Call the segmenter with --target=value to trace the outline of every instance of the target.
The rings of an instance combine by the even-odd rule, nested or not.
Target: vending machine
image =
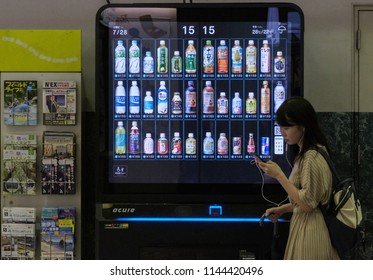
[[[276,122],[276,110],[287,97],[303,95],[303,43],[304,23],[302,11],[298,6],[289,3],[193,4],[112,4],[104,6],[96,13],[96,111],[98,119],[99,142],[95,159],[96,223],[97,234],[96,255],[98,259],[185,258],[267,258],[272,236],[271,223],[261,228],[258,222],[267,207],[286,202],[287,196],[279,184],[261,172],[255,163],[254,152],[263,159],[276,161],[287,175],[291,167],[285,141]],[[286,229],[285,219],[282,228]]]

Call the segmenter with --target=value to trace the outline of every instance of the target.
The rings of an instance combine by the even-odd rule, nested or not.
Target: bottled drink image
[[[228,141],[225,133],[220,133],[220,136],[218,140],[218,154],[221,155],[227,155],[228,153]]]
[[[232,101],[232,114],[238,115],[242,114],[242,99],[240,97],[239,92],[235,92],[235,96]]]
[[[115,92],[115,113],[118,114],[125,114],[126,112],[126,98],[125,89],[123,85],[123,81],[118,81],[118,83]]]
[[[268,85],[268,81],[263,81],[263,85],[262,86],[261,91],[260,110],[261,114],[270,114],[270,108],[271,104],[270,99],[270,89]]]
[[[139,114],[140,112],[140,92],[136,81],[132,81],[132,85],[130,88],[129,97],[130,101],[129,108],[129,113],[132,114]]]
[[[129,49],[129,73],[135,74],[140,73],[140,50],[137,44],[137,40],[133,40],[132,43],[131,47]]]
[[[188,43],[188,47],[186,48],[185,57],[186,55],[185,66],[185,72],[189,74],[194,73],[196,73],[197,64],[196,61],[197,57],[197,53],[195,48],[193,40],[189,40]]]
[[[144,140],[144,154],[149,155],[154,154],[154,141],[151,136],[151,133],[146,133],[146,138]]]
[[[188,138],[186,139],[185,152],[188,155],[195,155],[196,153],[196,140],[193,133],[188,133]]]
[[[234,43],[234,47],[233,45],[231,53],[232,57],[231,56],[232,64],[232,73],[233,73],[237,74],[242,73],[242,47],[240,46],[240,42],[239,40],[235,40]]]
[[[228,48],[226,45],[226,44],[225,40],[221,40],[217,50],[217,73],[228,73]]]
[[[179,51],[174,51],[174,55],[171,60],[171,73],[177,74],[182,73],[182,59]]]
[[[122,74],[126,72],[126,57],[125,48],[123,44],[123,40],[118,40],[117,45],[115,49],[115,55],[114,53],[115,59],[115,73]]]
[[[257,49],[255,45],[254,44],[254,40],[249,40],[249,43],[246,49],[246,73],[256,73],[257,71]]]
[[[255,144],[254,140],[253,133],[249,133],[249,138],[247,148],[247,152],[250,153],[255,153]]]
[[[171,153],[174,155],[178,155],[182,154],[182,141],[180,137],[180,133],[179,132],[175,132],[172,141],[172,148]]]
[[[228,98],[227,100],[225,92],[221,92],[220,95],[219,99],[217,101],[217,113],[220,114],[228,114]]]
[[[206,136],[203,141],[203,153],[206,155],[213,155],[214,153],[214,141],[212,137],[211,136],[211,132],[206,132]]]
[[[146,51],[146,55],[143,62],[143,73],[146,74],[150,74],[154,73],[154,60],[152,56],[150,51]]]
[[[130,129],[129,146],[129,153],[132,154],[139,154],[140,152],[140,139],[139,130],[137,126],[137,121],[133,121],[132,124],[131,131]]]
[[[206,40],[206,44],[203,49],[203,72],[206,73],[214,73],[215,59],[214,48],[211,44],[211,40]]]
[[[214,97],[214,89],[213,89],[211,81],[206,81],[205,86],[203,90],[203,113],[206,114],[212,114],[215,112]]]
[[[257,105],[256,98],[254,96],[254,92],[249,92],[248,94],[248,98],[246,100],[246,114],[256,114],[257,112]]]
[[[182,100],[179,92],[174,92],[174,95],[171,102],[171,110],[172,114],[173,114],[177,115],[182,114],[182,110],[183,106],[182,105]]]
[[[165,44],[165,40],[162,40],[160,41],[160,45],[157,49],[157,72],[160,73],[168,73],[168,49]]]
[[[278,74],[285,73],[285,57],[284,59],[282,51],[277,51],[277,55],[274,60],[274,73],[280,73]]]
[[[154,112],[154,101],[152,96],[151,95],[151,91],[146,91],[146,96],[144,98],[144,113],[147,114],[153,114]]]
[[[158,90],[157,99],[157,110],[158,114],[167,114],[168,112],[168,91],[166,87],[165,86],[165,81],[160,81],[160,86]]]
[[[185,113],[188,114],[196,114],[197,110],[197,98],[196,91],[194,87],[194,82],[192,81],[188,81],[188,86],[185,92]]]
[[[268,44],[268,40],[263,40],[263,45],[261,48],[261,57],[260,55],[261,61],[261,73],[270,73],[271,69],[271,52],[270,48]]]
[[[157,142],[157,150],[158,154],[163,155],[169,154],[168,153],[168,141],[165,135],[165,133],[160,133],[160,137]]]
[[[274,89],[274,113],[276,113],[278,109],[285,100],[286,95],[284,85],[283,87],[282,81],[278,81],[276,86]]]
[[[124,122],[120,121],[118,122],[118,126],[115,131],[115,153],[119,155],[122,155],[126,153],[126,131],[124,127],[123,128],[123,123]]]

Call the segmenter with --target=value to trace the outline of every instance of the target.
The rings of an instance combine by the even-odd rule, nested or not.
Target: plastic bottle
[[[140,50],[137,44],[137,40],[132,40],[132,44],[130,48],[129,49],[129,73],[135,74],[140,73]]]
[[[196,61],[197,55],[193,40],[189,40],[188,43],[185,54],[186,55],[185,66],[185,72],[189,74],[196,73]]]
[[[115,131],[115,153],[119,155],[127,153],[126,152],[126,131],[124,127],[123,128],[123,123],[124,122],[120,121],[118,122],[118,126]]]
[[[221,155],[227,155],[228,153],[228,141],[225,133],[220,133],[220,135],[218,141],[218,154]]]
[[[211,136],[211,132],[206,132],[206,136],[203,141],[203,153],[206,155],[213,155],[214,153],[214,141],[212,137]]]
[[[221,92],[217,102],[217,113],[220,114],[228,114],[228,98],[227,100],[225,92]]]
[[[203,113],[206,114],[212,114],[215,112],[214,97],[214,90],[212,86],[211,85],[211,81],[206,81],[205,86],[203,90]]]
[[[217,68],[218,68],[217,72],[220,73],[228,73],[228,48],[226,45],[226,44],[225,40],[221,40],[217,50]]]
[[[284,59],[282,51],[277,51],[277,55],[274,60],[274,73],[285,73],[285,57]]]
[[[172,148],[171,153],[175,155],[183,154],[182,153],[182,141],[180,137],[180,133],[179,132],[175,132],[172,141]]]
[[[139,114],[140,112],[140,93],[139,89],[137,85],[137,81],[132,81],[132,84],[130,88],[129,97],[130,101],[129,106],[129,113],[132,114]]]
[[[286,92],[285,94],[285,89],[282,83],[282,81],[278,81],[276,86],[274,89],[274,112],[276,113],[278,109],[285,100]]]
[[[174,55],[171,60],[171,73],[177,74],[182,73],[182,59],[179,51],[174,51]]]
[[[143,70],[144,74],[150,74],[154,73],[154,60],[152,56],[150,51],[146,51],[146,55],[143,62]]]
[[[239,40],[235,40],[234,42],[234,46],[232,48],[231,52],[232,58],[231,56],[232,64],[232,73],[239,74],[237,73],[242,73],[242,47],[240,46],[240,42]]]
[[[139,130],[137,126],[137,121],[133,121],[132,124],[132,128],[131,126],[129,141],[130,141],[129,146],[129,153],[132,154],[139,154],[140,152],[140,139]]]
[[[125,114],[126,112],[126,98],[125,89],[123,85],[123,81],[118,81],[118,83],[115,92],[115,113],[118,114]]]
[[[179,115],[177,114],[182,114],[182,110],[183,106],[182,105],[182,100],[179,92],[174,92],[174,95],[171,102],[171,110],[172,114]]]
[[[257,112],[257,104],[256,99],[253,92],[249,92],[248,94],[248,98],[246,100],[246,114],[256,114]]]
[[[165,86],[165,81],[160,81],[160,86],[158,90],[157,99],[157,110],[158,114],[167,114],[168,112],[168,91],[166,87]]]
[[[253,133],[249,133],[249,138],[247,148],[247,152],[250,153],[255,153],[255,144],[253,136]]]
[[[164,155],[168,154],[168,141],[166,137],[165,138],[165,133],[160,133],[160,137],[157,142],[157,150],[158,154]]]
[[[239,95],[239,92],[235,92],[235,96],[232,100],[232,114],[238,115],[242,114],[242,100]]]
[[[168,73],[168,49],[165,44],[165,40],[160,40],[160,45],[157,49],[157,72],[160,73]]]
[[[197,112],[197,100],[196,91],[194,87],[194,82],[192,81],[188,81],[188,86],[185,92],[185,113],[188,114],[196,114]]]
[[[126,63],[125,48],[123,44],[123,40],[118,40],[117,45],[115,49],[115,55],[114,53],[115,59],[115,73],[122,74],[126,72]]]
[[[196,153],[196,140],[193,133],[188,133],[188,138],[186,140],[185,150],[185,154],[190,155],[195,155]]]
[[[203,72],[206,73],[214,73],[214,63],[215,57],[214,52],[214,48],[211,44],[211,40],[206,40],[206,44],[203,49]]]
[[[261,48],[261,73],[270,73],[271,69],[271,57],[270,48],[268,44],[268,40],[263,40],[263,45]]]
[[[256,63],[257,57],[257,49],[255,45],[254,44],[254,40],[249,40],[249,44],[246,49],[246,73],[256,73],[257,71],[257,66],[256,68],[257,61]]]
[[[146,138],[144,140],[144,154],[149,155],[153,154],[154,152],[154,141],[151,136],[151,133],[146,133]]]
[[[260,101],[261,107],[261,114],[270,114],[270,93],[270,89],[268,85],[268,81],[263,81],[263,84],[261,90],[261,103]]]
[[[146,91],[146,96],[144,98],[144,113],[147,114],[153,114],[154,112],[154,101],[152,96],[151,95],[151,91]]]

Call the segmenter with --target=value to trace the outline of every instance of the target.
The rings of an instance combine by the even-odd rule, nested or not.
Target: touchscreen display
[[[289,167],[286,161],[286,144],[276,123],[276,111],[285,99],[293,95],[302,95],[302,63],[303,25],[301,12],[292,6],[278,6],[222,5],[210,6],[205,4],[155,7],[140,6],[109,6],[99,12],[97,28],[98,56],[96,104],[97,110],[103,112],[105,131],[103,135],[105,180],[110,184],[120,185],[124,192],[135,184],[149,184],[149,189],[167,184],[199,184],[197,188],[203,188],[205,184],[229,184],[231,189],[236,184],[259,184],[262,179],[251,154],[255,153],[266,160],[274,160],[288,172]]]

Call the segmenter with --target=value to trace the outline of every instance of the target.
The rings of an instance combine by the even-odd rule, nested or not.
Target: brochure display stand
[[[1,259],[80,259],[81,214],[81,102],[82,98],[80,56],[80,30],[10,30],[6,31],[0,30],[1,42],[0,51],[14,56],[22,54],[24,60],[19,64],[12,66],[6,58],[0,56],[2,63],[0,70],[1,82],[0,108],[1,118],[1,145],[0,149],[1,163]],[[57,44],[54,41],[62,37],[61,32],[68,37]],[[64,45],[68,43],[70,53],[66,53]],[[9,48],[19,52],[7,51]]]

